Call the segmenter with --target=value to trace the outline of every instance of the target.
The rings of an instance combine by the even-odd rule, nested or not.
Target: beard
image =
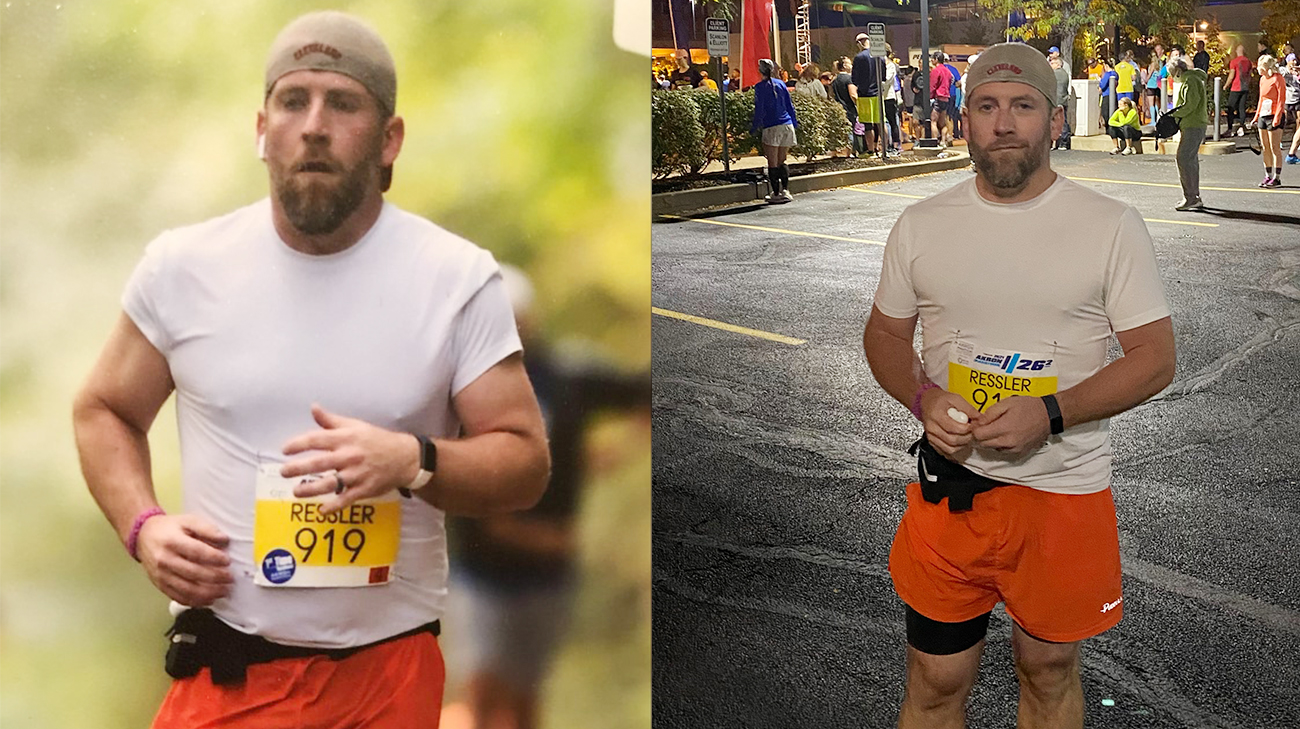
[[[1050,116],[1048,123],[1043,126],[1040,134],[1032,139],[1024,140],[1024,146],[995,152],[978,144],[972,133],[967,141],[970,154],[976,168],[995,191],[1007,191],[1008,197],[1022,190],[1027,184],[1030,177],[1044,164],[1047,153],[1047,140],[1051,133]],[[996,141],[995,147],[1017,143],[1013,138]]]
[[[325,235],[335,232],[351,214],[357,210],[365,198],[373,169],[379,167],[380,147],[377,141],[368,154],[353,167],[347,168],[337,162],[326,159],[294,163],[285,168],[272,165],[271,175],[274,192],[291,224],[300,232],[307,235]],[[309,172],[331,172],[337,179],[322,178]]]

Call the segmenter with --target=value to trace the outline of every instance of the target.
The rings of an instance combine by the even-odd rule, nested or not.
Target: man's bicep
[[[1130,329],[1116,332],[1116,336],[1125,354],[1130,354],[1140,348],[1150,351],[1158,357],[1160,361],[1173,361],[1175,353],[1175,344],[1171,318],[1167,316],[1150,323]]]
[[[453,406],[466,436],[470,437],[489,432],[511,432],[529,436],[544,436],[544,428],[539,407],[520,353],[516,352],[492,366],[454,396]]]
[[[164,356],[145,336],[130,317],[121,313],[78,399],[78,406],[103,407],[142,432],[147,432],[157,414],[174,388],[169,366]]]
[[[883,313],[878,307],[873,305],[866,327],[866,333],[868,337],[882,335],[907,342],[909,346],[913,340],[918,314],[905,318],[892,317]]]

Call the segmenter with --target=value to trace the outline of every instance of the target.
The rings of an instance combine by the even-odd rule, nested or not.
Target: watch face
[[[421,450],[420,461],[420,469],[431,473],[436,470],[437,454],[436,445],[429,439],[424,437],[420,437]]]

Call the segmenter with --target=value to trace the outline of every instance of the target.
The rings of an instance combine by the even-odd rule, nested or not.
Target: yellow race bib
[[[948,390],[959,395],[981,412],[1002,399],[1013,396],[1037,396],[1057,393],[1057,365],[1052,357],[1011,351],[991,350],[977,347],[969,342],[958,342],[953,348],[953,355],[949,362]]]
[[[385,584],[389,581],[400,543],[401,508],[395,491],[374,499],[365,499],[325,517],[319,510],[326,497],[296,498],[292,490],[303,478],[286,479],[279,475],[280,463],[266,463],[258,466],[253,547],[257,567],[254,584],[267,587],[349,587]]]

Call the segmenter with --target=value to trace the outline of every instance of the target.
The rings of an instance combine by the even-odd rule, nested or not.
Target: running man
[[[918,442],[920,481],[907,486],[907,507],[891,549],[890,568],[896,591],[906,605],[907,679],[899,727],[962,727],[965,701],[977,677],[991,610],[1001,601],[1013,621],[1012,644],[1020,686],[1020,726],[1082,727],[1083,699],[1079,670],[1080,641],[1114,627],[1123,614],[1117,522],[1110,489],[1112,460],[1107,420],[1161,391],[1174,377],[1174,338],[1151,240],[1137,210],[1052,172],[1048,148],[1064,122],[1052,69],[1041,53],[1022,43],[991,46],[970,69],[965,116],[976,177],[906,209],[891,230],[863,345],[876,381],[921,421],[926,435]],[[1112,330],[1125,356],[1105,364]],[[923,331],[920,357],[912,345],[917,322]]]
[[[542,417],[521,360],[519,336],[497,264],[488,252],[384,201],[404,135],[404,121],[395,114],[396,76],[390,51],[373,28],[342,12],[303,15],[283,29],[270,49],[256,131],[270,177],[270,197],[216,219],[163,233],[149,246],[125,290],[122,314],[74,406],[75,433],[86,483],[103,512],[156,587],[174,602],[167,672],[175,679],[152,726],[162,729],[204,726],[417,728],[438,726],[445,672],[437,637],[448,585],[444,514],[495,514],[533,506],[545,490],[549,461]],[[166,515],[154,496],[147,434],[156,414],[175,390],[185,511]]]

